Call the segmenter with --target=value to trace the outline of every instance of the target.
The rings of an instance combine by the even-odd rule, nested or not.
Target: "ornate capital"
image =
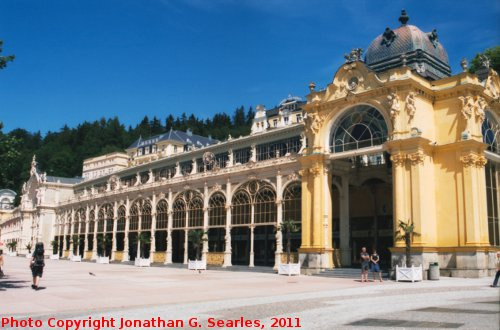
[[[317,175],[321,174],[321,169],[318,167],[314,167],[310,169],[309,168],[309,172],[314,176],[318,176]]]
[[[300,169],[298,172],[301,177],[303,177],[307,176],[308,172],[308,170],[306,169]]]
[[[390,158],[392,162],[396,167],[399,166],[403,166],[407,158],[407,157],[405,154],[401,153],[394,153],[396,154],[392,154]]]
[[[410,161],[412,165],[423,164],[425,157],[424,153],[421,151],[417,151],[419,152],[412,153],[407,155],[407,159],[410,160]]]
[[[460,157],[460,160],[464,166],[464,167],[468,167],[477,166],[475,167],[481,168],[485,166],[487,162],[487,160],[485,156],[476,154],[477,153],[471,153],[464,155]]]

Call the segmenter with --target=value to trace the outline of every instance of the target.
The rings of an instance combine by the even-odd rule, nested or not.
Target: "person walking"
[[[496,269],[497,269],[493,284],[492,283],[491,287],[496,287],[498,286],[498,282],[500,277],[500,251],[497,251],[496,256]]]
[[[379,255],[377,253],[376,249],[373,249],[373,251],[370,257],[371,265],[371,271],[373,274],[374,282],[375,280],[375,273],[378,273],[379,279],[381,283],[382,281],[382,279],[380,267],[379,263],[380,259]]]
[[[368,282],[368,274],[370,261],[370,257],[366,250],[366,247],[362,247],[360,255],[361,263],[361,271],[362,269],[361,278],[361,282]]]
[[[33,280],[32,289],[37,290],[38,290],[39,286],[40,278],[41,278],[43,274],[43,270],[45,265],[44,260],[44,246],[42,242],[38,242],[40,243],[36,243],[34,252],[30,263],[30,267],[32,272]]]
[[[1,279],[4,275],[2,268],[4,263],[3,256],[3,250],[0,249],[0,277]]]

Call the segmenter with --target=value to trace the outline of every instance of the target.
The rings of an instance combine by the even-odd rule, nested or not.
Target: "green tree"
[[[190,230],[188,236],[188,240],[192,245],[196,252],[196,257],[195,255],[196,260],[200,260],[201,258],[201,253],[200,253],[203,246],[203,242],[208,241],[207,237],[206,239],[207,233],[202,231],[203,230]]]
[[[413,240],[414,236],[419,236],[419,233],[414,231],[414,223],[410,220],[404,222],[400,220],[397,229],[395,233],[395,240],[398,241],[404,240],[405,244],[406,267],[411,267],[411,244]]]
[[[480,59],[480,55],[484,54],[485,55],[489,58],[490,62],[490,68],[500,73],[500,46],[494,46],[496,47],[489,48],[485,50],[482,54],[480,53],[476,54],[476,56],[472,59],[470,63],[469,72],[474,73],[476,73],[478,69],[482,68],[482,64]]]
[[[15,59],[15,55],[11,55],[5,56],[0,55],[0,69],[4,69],[7,65],[7,63],[12,61]],[[3,49],[3,40],[0,40],[0,53],[2,53]]]
[[[282,221],[280,228],[284,233],[285,234],[286,244],[287,264],[291,263],[290,262],[291,252],[291,233],[298,232],[298,228],[295,223],[294,220],[290,219],[285,219],[287,220]]]

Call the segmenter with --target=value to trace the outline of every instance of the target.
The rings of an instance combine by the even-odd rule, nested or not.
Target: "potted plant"
[[[287,263],[285,264],[280,264],[278,268],[278,274],[289,275],[300,275],[300,262],[294,263],[291,262],[291,233],[298,232],[298,228],[295,223],[292,219],[283,220],[278,230],[282,230],[285,234],[286,243],[286,247]]]
[[[54,260],[58,260],[59,258],[58,250],[59,246],[59,244],[58,240],[53,240],[51,241],[52,251],[53,252],[52,255],[51,254],[50,259]]]
[[[135,259],[134,264],[135,266],[142,267],[150,267],[150,258],[146,258],[146,247],[151,241],[150,237],[147,232],[140,232],[137,237],[137,241],[139,245],[139,249],[140,255]]]
[[[400,220],[397,229],[395,233],[395,241],[405,241],[405,267],[401,267],[398,265],[396,265],[396,281],[409,281],[413,282],[422,280],[422,265],[416,267],[412,265],[411,258],[411,245],[414,236],[418,236],[420,234],[414,231],[414,223],[410,220],[404,222]]]
[[[8,242],[7,247],[9,248],[9,252],[8,255],[11,256],[17,256],[17,252],[15,251],[17,246],[17,241],[13,241],[9,243]]]
[[[201,256],[201,252],[204,242],[208,240],[207,237],[207,233],[200,230],[191,230],[188,234],[188,240],[193,246],[196,252],[195,260],[188,260],[188,270],[206,270],[206,260],[202,260]]]
[[[28,251],[27,255],[26,253],[26,258],[30,258],[32,257],[31,252],[32,246],[31,242],[30,242],[26,244],[25,247]]]
[[[98,236],[97,237],[97,245],[99,249],[98,250],[98,256],[96,262],[98,263],[105,264],[109,264],[109,256],[106,256],[106,252],[107,248],[110,243],[110,240],[107,234],[102,234]]]
[[[72,255],[70,259],[71,261],[76,262],[81,262],[81,256],[79,255],[79,251],[78,251],[80,239],[79,235],[75,234],[72,236],[72,240],[73,248]]]

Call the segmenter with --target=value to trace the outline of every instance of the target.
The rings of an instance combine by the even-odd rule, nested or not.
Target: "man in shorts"
[[[362,247],[360,255],[361,267],[362,272],[361,275],[361,282],[368,282],[368,274],[370,262],[370,255],[367,253],[366,248],[367,247]]]

